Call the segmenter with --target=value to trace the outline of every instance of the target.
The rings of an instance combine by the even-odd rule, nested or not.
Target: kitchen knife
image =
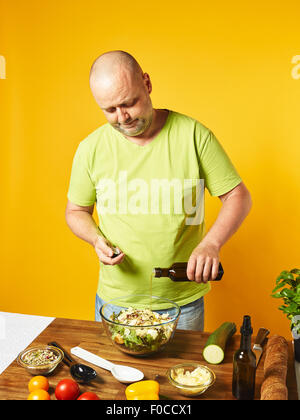
[[[263,352],[263,345],[264,341],[270,332],[270,331],[264,328],[260,328],[258,332],[256,337],[255,342],[252,349],[256,356],[256,368],[258,365]]]

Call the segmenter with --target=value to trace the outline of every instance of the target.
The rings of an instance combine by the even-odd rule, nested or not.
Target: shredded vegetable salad
[[[168,313],[161,314],[157,312],[154,312],[149,309],[145,309],[141,310],[130,307],[123,310],[118,314],[113,313],[110,318],[115,323],[110,326],[112,337],[115,343],[124,345],[128,349],[134,352],[140,352],[155,351],[157,350],[170,339],[174,328],[174,322],[168,322],[172,320]]]

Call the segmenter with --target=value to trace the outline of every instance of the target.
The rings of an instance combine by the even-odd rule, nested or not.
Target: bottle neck
[[[243,350],[251,350],[251,334],[242,334],[241,337],[240,348]]]
[[[169,269],[167,268],[154,268],[153,273],[154,277],[158,277],[156,278],[163,277],[168,277],[169,275]]]

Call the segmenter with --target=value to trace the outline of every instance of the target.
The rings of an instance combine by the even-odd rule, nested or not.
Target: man
[[[151,294],[168,298],[177,302],[182,308],[178,328],[202,330],[204,320],[203,297],[210,289],[209,280],[216,278],[218,271],[220,249],[236,231],[251,209],[251,196],[219,142],[211,131],[199,122],[182,114],[170,110],[153,108],[150,96],[152,89],[150,77],[130,54],[122,51],[111,51],[103,54],[94,61],[90,74],[90,85],[93,96],[105,115],[108,123],[97,129],[80,143],[74,158],[69,190],[66,217],[68,225],[75,234],[93,246],[100,260],[99,283],[96,298],[96,320],[100,320],[99,309],[103,302],[117,298],[116,305],[129,306],[138,302],[147,305],[147,299],[140,296],[134,299],[123,296],[135,294]],[[167,278],[151,279],[153,267],[169,267],[175,262],[188,261],[187,275],[190,282],[176,283]],[[205,235],[204,212],[204,188],[221,200],[222,206],[217,218],[210,230]],[[99,228],[92,216],[95,202],[99,217]],[[120,252],[116,257],[112,246],[117,246]]]

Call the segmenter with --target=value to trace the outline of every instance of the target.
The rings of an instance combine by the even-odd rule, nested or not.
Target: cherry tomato
[[[35,390],[42,389],[46,391],[48,391],[49,387],[49,383],[47,378],[43,376],[35,376],[29,381],[28,386],[28,388],[30,393],[34,391]]]
[[[80,389],[78,383],[71,379],[62,379],[57,385],[55,391],[55,395],[58,401],[59,400],[76,400],[80,392]]]
[[[95,393],[91,392],[86,392],[82,394],[76,399],[79,400],[100,400],[100,399]]]
[[[50,400],[50,396],[48,392],[42,389],[37,389],[33,391],[29,394],[27,400]]]

